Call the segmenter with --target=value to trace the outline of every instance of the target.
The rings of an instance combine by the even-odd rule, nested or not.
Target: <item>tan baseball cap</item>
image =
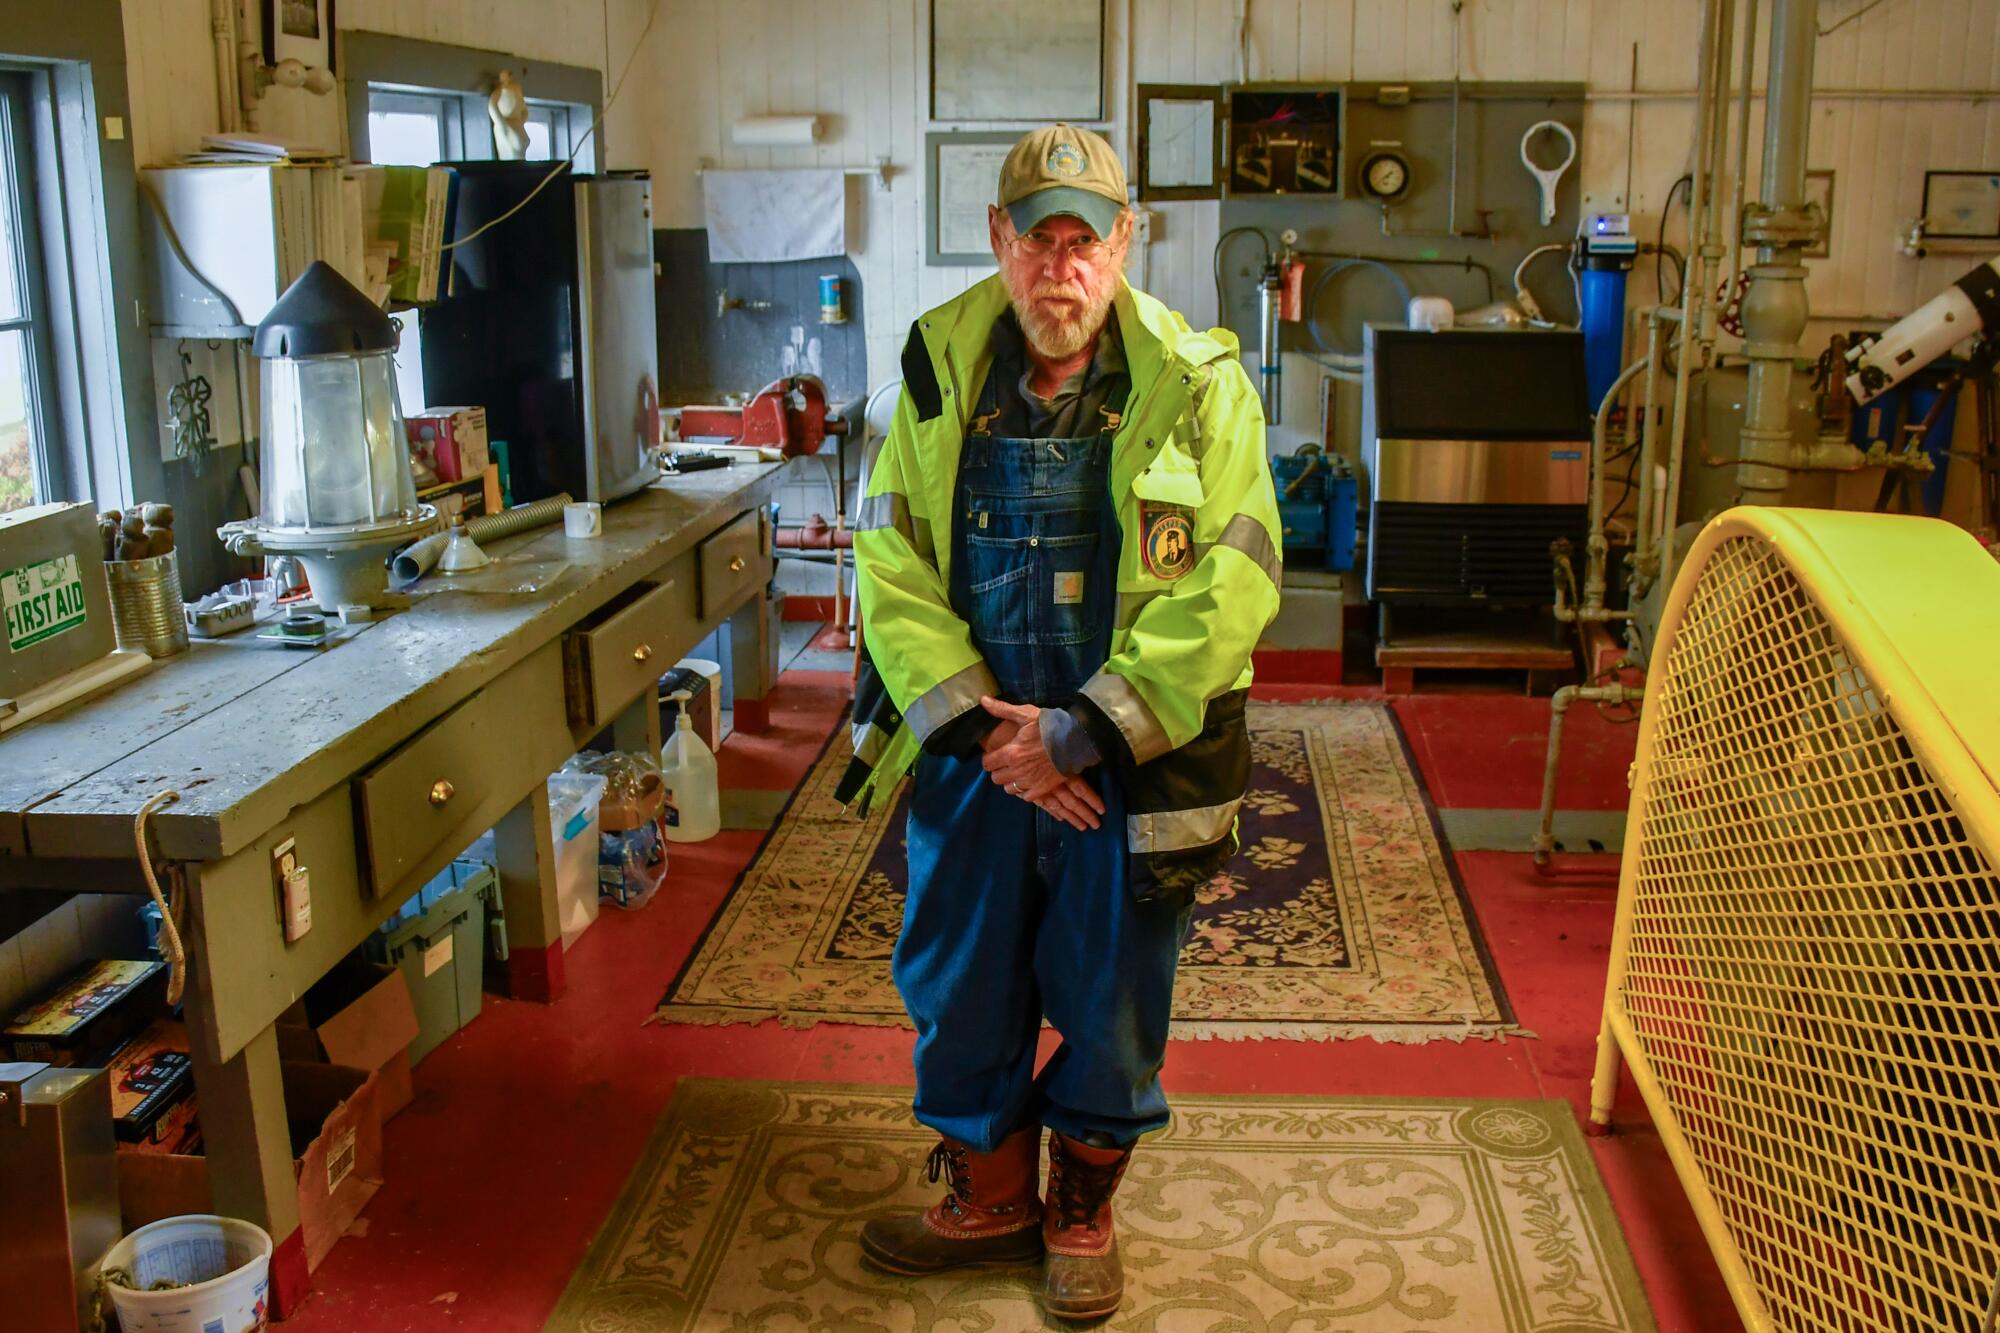
[[[1127,202],[1127,180],[1123,166],[1109,143],[1095,132],[1062,122],[1028,132],[1014,145],[1001,169],[997,202],[1007,210],[1017,232],[1024,233],[1052,215],[1066,214],[1078,217],[1102,239],[1109,236]]]

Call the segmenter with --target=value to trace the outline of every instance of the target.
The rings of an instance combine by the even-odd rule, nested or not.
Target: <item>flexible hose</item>
[[[1360,351],[1330,346],[1321,333],[1317,313],[1317,308],[1326,285],[1335,276],[1352,268],[1369,268],[1380,272],[1394,284],[1399,294],[1399,308],[1406,308],[1411,298],[1411,289],[1403,277],[1383,261],[1370,259],[1342,259],[1329,262],[1318,276],[1304,303],[1304,325],[1315,346],[1323,353],[1335,359],[1342,369],[1358,370],[1364,361]]]
[[[505,510],[497,514],[480,516],[467,520],[465,524],[468,535],[476,542],[485,543],[563,520],[563,508],[572,502],[572,497],[566,492],[542,500]]]
[[[147,841],[147,823],[155,811],[180,799],[180,793],[175,789],[155,794],[143,804],[135,818],[134,833],[138,860],[151,897],[161,913],[164,950],[171,971],[165,999],[169,1007],[179,1004],[184,990],[186,963],[186,951],[173,911],[156,878]]]

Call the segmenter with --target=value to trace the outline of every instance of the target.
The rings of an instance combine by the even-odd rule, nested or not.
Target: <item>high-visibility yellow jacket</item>
[[[1235,817],[1247,784],[1249,757],[1244,711],[1252,650],[1277,611],[1281,579],[1279,522],[1260,405],[1228,330],[1197,332],[1165,305],[1121,282],[1114,304],[1132,384],[1113,442],[1110,481],[1122,534],[1116,620],[1108,662],[1083,686],[1076,709],[1125,786],[1135,874],[1171,889],[1208,875],[1235,850]],[[928,736],[999,689],[949,598],[955,489],[961,445],[992,359],[989,336],[1009,300],[997,274],[916,320],[902,356],[904,384],[891,431],[872,469],[853,538],[858,594],[870,670],[857,691],[854,730],[856,761],[841,789],[844,801],[892,790]],[[1164,536],[1163,523],[1193,537],[1193,560],[1147,558],[1145,541]]]

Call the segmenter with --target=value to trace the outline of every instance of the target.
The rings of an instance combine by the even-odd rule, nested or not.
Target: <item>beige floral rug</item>
[[[1201,891],[1178,971],[1174,1033],[1178,1038],[1372,1038],[1405,1043],[1517,1032],[1393,713],[1379,702],[1333,702],[1252,705],[1248,713],[1253,749],[1250,791],[1240,818],[1242,851]],[[889,971],[908,881],[903,839],[908,795],[859,820],[839,806],[832,793],[848,758],[844,732],[831,741],[669,990],[656,1017],[670,1022],[737,1023],[776,1017],[795,1027],[827,1022],[908,1025]]]
[[[1192,1096],[1176,1099],[1173,1124],[1140,1145],[1114,1205],[1128,1281],[1125,1305],[1102,1326],[1117,1333],[1211,1333],[1309,1329],[1391,1333],[1583,1333],[1654,1328],[1637,1274],[1570,1108],[1562,1102]],[[921,1166],[936,1137],[911,1120],[907,1090],[805,1084],[683,1080],[623,1193],[543,1333],[833,1333],[1002,1333],[1049,1326],[1034,1304],[1035,1269],[977,1270],[914,1280],[881,1275],[860,1263],[858,1229],[874,1213],[927,1206],[936,1194]]]

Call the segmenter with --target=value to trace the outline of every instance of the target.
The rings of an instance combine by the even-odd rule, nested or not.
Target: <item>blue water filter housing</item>
[[[1627,277],[1638,251],[1637,240],[1631,230],[1628,214],[1592,214],[1585,218],[1582,228],[1582,261],[1579,276],[1579,326],[1584,338],[1587,385],[1591,411],[1597,410],[1622,369]]]
[[[1583,334],[1587,384],[1591,410],[1596,411],[1622,369],[1624,319],[1629,259],[1622,266],[1611,262],[1597,266],[1593,257],[1587,258],[1579,276],[1581,304],[1580,327]]]

